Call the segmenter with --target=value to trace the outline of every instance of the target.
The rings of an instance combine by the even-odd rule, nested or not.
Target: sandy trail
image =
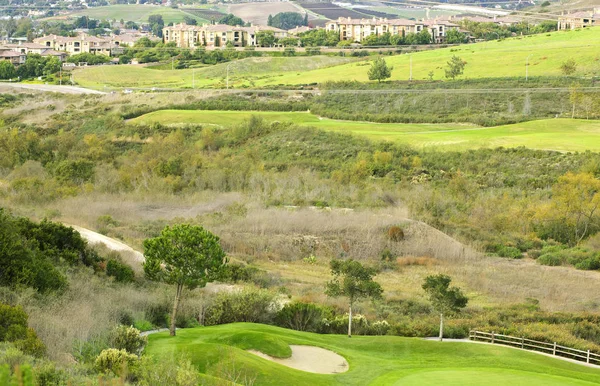
[[[65,85],[61,86],[57,85],[37,84],[11,83],[4,82],[0,84],[0,89],[19,89],[40,91],[47,92],[54,92],[70,94],[106,94],[105,92],[73,86],[69,86]]]
[[[69,225],[79,232],[83,238],[87,240],[89,244],[104,244],[108,248],[115,251],[122,252],[128,252],[132,254],[138,262],[144,262],[144,257],[142,253],[133,249],[129,246],[120,241],[103,235],[85,228],[73,225]]]
[[[292,357],[283,359],[275,358],[261,352],[254,350],[247,350],[251,353],[266,359],[294,369],[300,370],[313,373],[326,374],[334,374],[346,372],[349,368],[348,362],[340,355],[332,351],[317,347],[300,345],[290,345],[292,352]]]

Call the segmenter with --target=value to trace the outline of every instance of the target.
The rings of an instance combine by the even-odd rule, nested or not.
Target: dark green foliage
[[[274,315],[276,311],[274,307],[275,298],[273,294],[265,290],[260,290],[246,289],[242,291],[237,291],[229,293],[223,292],[218,295],[206,313],[205,325],[214,325],[238,322],[269,323],[273,320]]]
[[[427,294],[435,310],[441,313],[457,313],[468,304],[468,299],[458,287],[450,287],[451,279],[449,276],[442,274],[427,276],[422,287]]]
[[[33,356],[40,357],[44,355],[46,350],[44,345],[38,337],[33,329],[29,328],[27,324],[28,317],[21,306],[12,307],[12,306],[0,303],[0,341],[12,342],[16,347],[25,353]]]
[[[148,306],[145,311],[145,318],[151,323],[155,326],[161,328],[168,327],[169,314],[170,308],[169,304],[165,303],[158,303],[156,304],[152,304]]]
[[[387,66],[386,62],[382,57],[378,57],[372,62],[371,67],[368,72],[369,80],[376,80],[379,82],[386,79],[391,77],[391,72],[392,68]]]
[[[286,30],[292,29],[292,28],[305,25],[303,16],[299,13],[293,12],[281,12],[270,18],[270,22],[269,26]]]
[[[96,65],[110,62],[110,57],[104,55],[98,54],[84,53],[72,55],[67,58],[67,62],[74,63],[86,63],[89,65]]]
[[[57,164],[54,170],[54,174],[59,181],[66,182],[70,182],[76,184],[80,184],[91,181],[94,175],[94,163],[86,160],[64,160]]]
[[[286,304],[277,314],[275,318],[275,323],[279,326],[300,331],[319,332],[322,328],[321,324],[324,317],[329,317],[333,314],[331,310],[319,305],[311,303],[294,302]]]
[[[254,280],[257,275],[261,270],[255,267],[236,263],[231,264],[227,264],[221,271],[217,279],[218,280],[224,282],[238,283],[239,282],[250,282]]]
[[[218,20],[219,25],[220,24],[226,24],[232,26],[243,26],[246,24],[245,23],[241,18],[234,15],[230,13],[224,16]]]
[[[135,281],[135,275],[133,269],[129,266],[119,261],[114,259],[110,259],[107,263],[106,268],[106,273],[107,275],[115,278],[115,281],[123,283],[129,283]]]

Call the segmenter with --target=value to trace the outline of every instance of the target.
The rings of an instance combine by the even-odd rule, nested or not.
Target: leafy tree
[[[427,276],[422,287],[428,295],[433,307],[440,315],[440,323],[439,340],[442,341],[443,337],[443,330],[444,314],[449,314],[458,312],[467,305],[468,299],[458,287],[450,287],[451,279],[449,276],[442,274]]]
[[[275,38],[274,33],[273,31],[259,31],[256,35],[257,43],[259,46],[264,47],[268,47],[272,46],[275,42]]]
[[[427,29],[423,29],[423,30],[419,32],[416,34],[416,38],[417,44],[427,44],[431,43],[431,36],[428,30]]]
[[[308,14],[306,13],[305,12],[303,22],[303,26],[308,26],[309,24],[308,18]]]
[[[382,57],[378,57],[372,62],[371,67],[368,72],[368,76],[369,80],[376,80],[379,82],[386,79],[391,77],[391,71],[394,67],[388,67],[386,61]]]
[[[162,17],[162,15],[150,15],[148,19],[149,24],[153,34],[159,37],[162,37],[162,30],[164,26],[164,21]]]
[[[195,18],[186,15],[185,17],[184,15],[184,23],[188,25],[197,25],[197,20]]]
[[[274,17],[270,14],[269,14],[267,22],[267,26],[272,26],[273,18]]]
[[[282,12],[277,14],[271,18],[271,24],[267,25],[286,30],[290,29],[295,27],[304,25],[304,19],[300,13],[292,12]]]
[[[461,32],[457,29],[450,29],[446,34],[446,42],[450,44],[459,44],[466,43],[468,39],[467,35]]]
[[[459,56],[453,55],[450,61],[447,62],[447,67],[445,70],[445,76],[454,80],[458,76],[462,75],[464,71],[464,68],[466,64]]]
[[[144,241],[145,257],[144,270],[146,275],[150,280],[159,281],[176,285],[176,294],[171,318],[170,331],[171,336],[175,336],[175,327],[177,312],[182,293],[184,287],[191,289],[198,287],[203,287],[216,276],[226,263],[225,254],[220,245],[219,238],[201,227],[187,224],[181,224],[171,227],[167,226],[162,230],[161,235]]]
[[[0,79],[9,79],[16,78],[17,74],[16,70],[12,63],[6,60],[1,60],[0,63]]]
[[[241,18],[234,15],[230,13],[224,16],[218,20],[219,25],[220,24],[225,24],[233,26],[237,26],[237,25],[241,26],[245,24],[243,20]]]
[[[576,72],[577,68],[577,64],[574,59],[568,59],[568,60],[562,63],[560,67],[561,71],[563,75],[568,76],[572,75]]]
[[[355,302],[360,299],[365,298],[380,299],[383,291],[380,285],[372,279],[376,273],[375,269],[363,266],[360,262],[353,260],[337,260],[335,259],[330,261],[330,266],[333,279],[327,283],[325,294],[332,297],[348,297],[349,304],[348,337],[351,337],[352,319],[352,308]]]

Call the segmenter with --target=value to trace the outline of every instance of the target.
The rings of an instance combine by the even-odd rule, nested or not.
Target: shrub
[[[36,386],[60,386],[67,385],[67,374],[62,369],[57,369],[55,365],[49,361],[45,363],[35,367],[34,370],[35,382]]]
[[[107,263],[106,268],[106,274],[109,276],[114,277],[116,282],[129,283],[135,281],[135,273],[131,267],[119,261],[114,259],[110,259]]]
[[[382,261],[386,261],[390,262],[394,261],[395,257],[394,255],[389,248],[385,248],[381,251],[380,256]]]
[[[397,242],[404,240],[405,236],[404,232],[402,228],[398,226],[392,226],[388,229],[387,233],[388,239],[392,241]]]
[[[135,322],[134,320],[133,326],[137,329],[141,331],[149,331],[154,329],[154,327],[151,322],[150,322],[146,320],[136,320]]]
[[[147,338],[140,336],[140,330],[133,327],[123,326],[119,326],[112,332],[111,341],[112,346],[117,349],[123,349],[130,353],[135,354],[139,354],[143,348],[147,341]]]
[[[169,318],[170,309],[170,305],[167,303],[159,303],[157,304],[153,304],[148,306],[145,311],[145,318],[151,323],[155,326],[160,327],[167,327]]]
[[[207,311],[205,322],[206,325],[214,325],[238,322],[269,323],[273,321],[274,314],[278,311],[274,295],[270,292],[266,290],[248,289],[229,293],[221,292],[215,299],[213,304]]]
[[[294,302],[285,305],[277,314],[275,318],[275,323],[279,326],[296,330],[301,331],[317,332],[320,330],[323,317],[332,314],[331,310],[325,308],[315,304],[311,303]]]
[[[375,322],[371,324],[370,332],[374,335],[386,335],[390,329],[391,328],[390,324],[386,321],[384,320],[380,320],[382,321],[375,321]]]
[[[197,369],[192,363],[190,359],[186,357],[177,357],[171,356],[158,360],[145,356],[140,359],[135,371],[135,375],[137,378],[137,385],[142,386],[169,385],[178,386],[196,386],[200,384],[200,376]]]
[[[558,253],[546,253],[542,255],[536,260],[540,263],[540,264],[550,266],[558,266],[562,264],[562,260],[560,254]]]
[[[46,349],[43,343],[37,336],[34,330],[27,327],[28,316],[21,306],[14,307],[0,303],[0,341],[5,341],[12,342],[15,347],[27,354],[40,357],[45,354]]]
[[[503,257],[515,259],[519,259],[523,257],[521,250],[515,247],[507,246],[503,246],[499,248],[497,252],[500,257]]]
[[[99,372],[106,373],[112,373],[117,376],[121,376],[126,374],[131,371],[135,371],[138,360],[137,356],[129,353],[123,349],[118,349],[110,348],[102,351],[97,357],[95,361],[95,367]]]

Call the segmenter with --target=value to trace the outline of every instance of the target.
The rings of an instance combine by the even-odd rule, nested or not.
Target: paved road
[[[66,86],[39,84],[8,83],[4,82],[0,84],[0,91],[14,89],[37,90],[37,91],[54,92],[72,94],[106,94],[106,93],[99,91],[78,87],[72,86]]]

